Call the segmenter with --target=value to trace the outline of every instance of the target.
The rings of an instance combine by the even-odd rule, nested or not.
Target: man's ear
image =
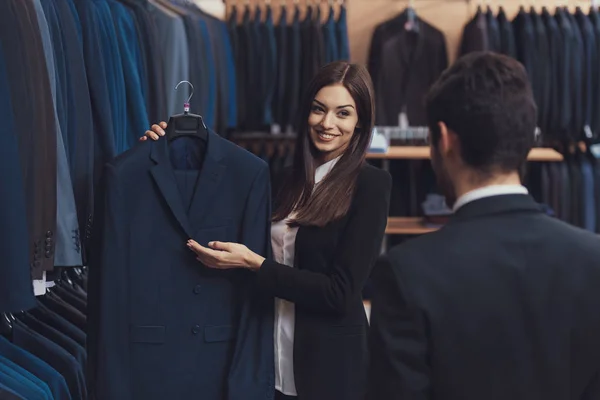
[[[453,153],[460,153],[460,145],[457,134],[449,128],[444,122],[438,122],[439,134],[440,132],[439,139],[438,148],[440,153],[445,155],[449,155]]]

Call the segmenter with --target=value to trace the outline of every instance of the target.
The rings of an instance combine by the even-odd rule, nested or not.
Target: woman
[[[367,351],[367,321],[362,301],[361,292],[379,252],[387,221],[391,182],[389,173],[366,164],[365,159],[370,140],[374,116],[373,87],[368,73],[362,66],[336,61],[323,67],[311,82],[307,100],[303,106],[293,166],[285,174],[273,200],[272,239],[273,258],[266,259],[254,253],[242,244],[211,242],[207,248],[190,239],[188,246],[205,266],[218,269],[245,268],[255,271],[261,288],[276,297],[275,338],[275,355],[276,399],[297,398],[301,400],[363,399],[366,387]],[[146,132],[146,136],[156,140],[163,135],[166,124],[162,122]]]

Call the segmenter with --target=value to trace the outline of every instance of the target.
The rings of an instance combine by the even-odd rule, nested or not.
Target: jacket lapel
[[[151,158],[157,164],[151,169],[151,173],[159,189],[171,210],[188,237],[192,237],[190,226],[183,202],[176,183],[175,176],[168,154],[168,142],[165,138],[156,142],[152,142]]]
[[[222,178],[225,174],[227,167],[222,161],[222,139],[214,133],[209,131],[206,154],[203,162],[198,180],[195,187],[191,205],[187,213],[175,179],[175,175],[168,154],[168,143],[166,139],[161,140],[152,143],[151,158],[157,163],[151,170],[152,176],[174,215],[188,237],[194,237],[195,228],[199,226],[217,196]]]
[[[197,184],[196,184],[189,213],[191,226],[195,228],[200,226],[203,218],[210,210],[212,204],[217,197],[218,199],[219,187],[222,179],[225,174],[227,167],[222,161],[222,145],[223,139],[210,131],[208,139],[208,145],[206,154]]]

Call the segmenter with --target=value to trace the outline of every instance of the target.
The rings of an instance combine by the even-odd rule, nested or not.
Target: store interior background
[[[489,6],[495,15],[501,6],[511,21],[522,6],[528,11],[533,6],[538,12],[545,6],[552,12],[557,7],[567,7],[573,11],[576,7],[580,7],[587,13],[591,5],[600,5],[600,1],[559,1],[553,0],[547,1],[534,0],[524,1],[514,0],[492,1],[438,0],[343,0],[347,10],[349,43],[352,62],[366,64],[372,34],[377,25],[396,16],[409,6],[413,7],[419,18],[429,23],[444,33],[450,62],[455,61],[464,25],[474,16],[478,6],[485,10]],[[203,8],[213,9],[216,15],[227,13],[232,5],[243,6],[248,4],[254,7],[266,7],[268,3],[272,7],[275,24],[279,21],[280,6],[284,4],[288,7],[293,7],[296,2],[303,12],[307,4],[320,5],[322,9],[322,16],[323,20],[327,18],[330,1],[324,0],[226,0],[227,12],[221,0],[196,1],[203,3]],[[333,0],[334,8],[338,13],[340,0]],[[292,16],[288,13],[290,21]]]

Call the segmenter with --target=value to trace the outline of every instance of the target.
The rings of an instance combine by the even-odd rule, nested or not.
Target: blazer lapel
[[[152,143],[153,147],[150,156],[156,164],[150,171],[159,189],[177,220],[189,238],[192,237],[190,226],[180,193],[175,180],[175,176],[170,161],[167,148],[168,144],[166,138]]]
[[[207,149],[206,154],[195,190],[190,208],[189,215],[191,226],[195,228],[201,225],[202,220],[206,214],[210,211],[211,205],[218,196],[220,183],[226,171],[227,167],[222,161],[222,139],[216,134],[209,132]]]

